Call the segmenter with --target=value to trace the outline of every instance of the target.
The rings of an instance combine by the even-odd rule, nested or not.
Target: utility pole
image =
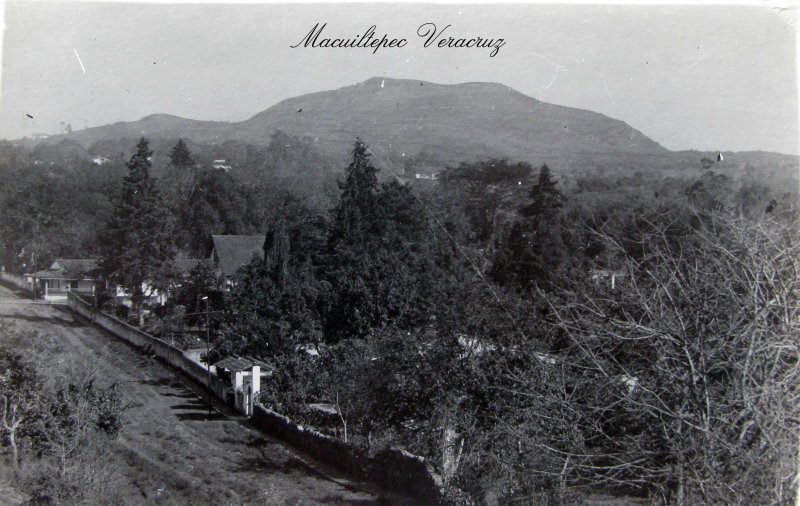
[[[206,309],[205,313],[206,315],[206,356],[205,360],[207,365],[207,379],[209,391],[211,388],[210,357],[209,358],[210,349],[210,327],[209,304],[209,298],[207,295],[200,299],[205,301]],[[209,413],[208,412],[209,420],[213,413],[211,402],[209,399],[208,409]]]
[[[32,252],[32,256],[33,280],[33,285],[32,289],[33,295],[33,299],[36,300],[37,298],[37,287],[38,281],[36,275],[36,259],[35,248]]]
[[[210,359],[209,355],[210,351],[210,327],[209,304],[209,296],[205,296],[200,299],[205,301],[206,309],[206,352],[207,374],[208,386],[211,386]]]

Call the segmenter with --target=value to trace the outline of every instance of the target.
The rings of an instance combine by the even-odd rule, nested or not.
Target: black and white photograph
[[[798,7],[789,2],[536,3],[298,2],[8,0],[1,4],[3,33],[0,75],[0,505],[363,505],[800,506],[800,140],[798,90]]]

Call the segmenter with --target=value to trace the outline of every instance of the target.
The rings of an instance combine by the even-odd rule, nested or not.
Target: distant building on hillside
[[[103,156],[99,156],[97,157],[92,159],[92,163],[95,165],[101,166],[111,161],[110,159]]]
[[[431,174],[423,173],[416,173],[415,175],[415,179],[436,180],[440,179],[437,173],[429,173]]]
[[[212,168],[227,171],[233,168],[229,165],[228,165],[225,159],[219,159],[217,160],[213,160],[212,164]]]
[[[590,272],[591,280],[597,284],[608,282],[612,290],[615,289],[620,279],[625,277],[626,273],[623,271],[615,271],[607,269],[594,269]]]
[[[264,259],[263,247],[264,241],[264,235],[212,235],[212,249],[209,258],[215,267],[217,275],[224,285],[228,285],[230,280],[238,269],[246,265],[255,258]]]

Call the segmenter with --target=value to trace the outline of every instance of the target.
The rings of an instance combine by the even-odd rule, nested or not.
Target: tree
[[[84,377],[60,387],[53,395],[43,399],[37,433],[39,446],[56,459],[59,475],[62,479],[67,473],[67,463],[81,453],[88,442],[99,432],[115,438],[122,426],[123,401],[120,392],[113,386],[103,389],[94,386],[93,372]]]
[[[19,450],[17,437],[21,428],[27,423],[32,423],[36,416],[36,405],[39,391],[42,385],[42,381],[35,367],[29,363],[19,354],[10,350],[0,349],[0,421],[12,454],[12,461],[15,466],[19,466]]]
[[[644,257],[625,256],[626,281],[623,290],[564,294],[564,299],[551,305],[558,329],[573,342],[562,363],[576,379],[571,402],[564,405],[565,412],[578,411],[581,415],[576,423],[585,436],[586,450],[562,453],[571,482],[637,484],[672,504],[790,504],[796,491],[798,436],[800,428],[800,383],[797,379],[800,344],[798,289],[800,267],[796,225],[771,221],[755,224],[716,215],[700,224],[676,246],[664,222],[642,237]]]
[[[191,190],[187,192],[187,198],[176,203],[177,208],[174,212],[177,218],[177,229],[176,234],[180,239],[179,246],[197,256],[207,255],[208,242],[211,234],[246,234],[255,232],[261,228],[264,218],[259,202],[266,200],[265,196],[257,194],[254,190],[237,181],[231,174],[221,170],[211,169],[203,169],[196,173],[192,182]]]
[[[182,334],[184,327],[199,324],[205,325],[209,321],[213,328],[218,319],[214,314],[209,315],[205,314],[208,308],[213,314],[216,309],[223,307],[224,292],[220,289],[216,271],[211,261],[204,260],[191,270],[188,276],[179,278],[177,283],[172,286],[168,303],[172,313],[165,318],[169,332],[177,331]],[[203,297],[208,297],[208,303],[203,302]]]
[[[195,188],[197,165],[191,153],[183,139],[179,140],[169,153],[169,157],[170,161],[166,169],[164,178],[165,184],[165,194],[166,200],[171,201],[172,205],[179,206],[184,206],[192,196]]]
[[[442,175],[442,182],[446,190],[452,192],[462,201],[462,205],[472,228],[473,240],[488,248],[489,256],[493,255],[496,239],[500,231],[503,215],[512,212],[516,203],[523,193],[523,182],[527,182],[532,169],[528,163],[522,162],[510,165],[507,160],[490,159],[490,160],[474,163],[462,163],[458,168],[447,168]]]
[[[540,168],[537,183],[529,190],[529,197],[532,201],[520,209],[520,214],[525,217],[532,218],[535,225],[540,220],[545,220],[551,218],[562,207],[564,197],[557,188],[558,181],[554,179],[547,165],[544,165]]]
[[[516,221],[505,238],[503,247],[496,256],[491,272],[493,279],[500,283],[528,289],[534,286],[549,286],[568,256],[568,252],[564,242],[564,231],[561,226],[561,217],[560,213],[564,199],[548,167],[544,164],[540,169],[537,182],[529,191],[529,202],[519,208],[520,219]]]
[[[339,202],[333,212],[334,218],[331,239],[338,243],[344,242],[352,245],[356,244],[362,246],[368,241],[370,234],[374,234],[378,215],[378,197],[377,169],[370,163],[366,145],[357,138],[352,152],[353,160],[346,169],[346,176],[344,181],[338,184],[341,191]]]
[[[170,161],[170,165],[176,168],[188,169],[195,166],[195,162],[190,151],[183,140],[180,138],[169,154]]]
[[[323,284],[319,281],[321,258],[326,251],[329,231],[325,217],[291,197],[286,199],[275,209],[275,216],[265,235],[263,260],[254,261],[239,271],[225,303],[224,322],[221,329],[220,353],[246,353],[272,359],[288,353],[294,353],[298,345],[317,343],[321,340],[321,310],[327,299]]]
[[[340,184],[341,196],[333,214],[326,254],[322,261],[324,269],[321,279],[330,290],[323,311],[325,337],[332,342],[349,338],[364,337],[372,327],[394,324],[407,325],[421,315],[421,256],[417,253],[421,246],[422,231],[425,225],[424,215],[410,189],[398,183],[387,183],[378,188],[376,169],[370,164],[367,147],[357,139],[353,152],[353,161],[346,170],[346,180]]]
[[[139,325],[143,324],[142,306],[147,298],[157,289],[165,290],[168,285],[170,266],[175,254],[170,216],[155,187],[155,182],[150,176],[150,158],[152,153],[143,137],[137,145],[137,150],[127,164],[129,174],[124,179],[121,196],[105,229],[100,235],[99,244],[101,255],[99,270],[108,282],[120,286],[130,293],[134,310],[139,313]]]
[[[63,379],[54,391],[41,396],[37,417],[30,438],[35,457],[25,471],[27,475],[26,486],[35,504],[96,504],[108,502],[119,482],[115,482],[114,456],[118,451],[112,443],[122,426],[122,413],[126,408],[120,391],[113,385],[106,388],[99,388],[94,385],[93,372],[76,376],[71,374]]]

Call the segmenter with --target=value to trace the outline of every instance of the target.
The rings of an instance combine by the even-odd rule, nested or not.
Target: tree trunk
[[[59,459],[59,477],[62,479],[66,476],[66,449],[61,448]]]
[[[446,423],[443,436],[443,449],[442,462],[443,476],[445,481],[449,481],[456,473],[459,463],[460,453],[457,447],[459,436],[450,423]]]
[[[144,300],[144,294],[141,286],[141,282],[135,284],[135,286],[133,290],[131,299],[132,307],[137,314],[138,318],[138,326],[141,327],[144,325],[144,316],[143,312]]]
[[[795,506],[800,506],[800,438],[798,438],[798,442],[796,459],[795,466],[796,464],[795,489],[795,498],[794,502]]]
[[[2,426],[7,433],[7,439],[12,451],[12,456],[14,467],[19,467],[19,462],[18,447],[16,441],[16,431],[22,422],[22,418],[17,416],[18,405],[10,403],[8,396],[3,395],[2,399],[3,403],[2,408]]]
[[[677,473],[678,481],[676,493],[676,506],[685,506],[685,484],[684,467],[682,462],[678,463]]]
[[[15,468],[19,468],[19,463],[18,446],[17,446],[15,433],[16,431],[16,427],[9,430],[8,439],[12,454],[12,461]]]

